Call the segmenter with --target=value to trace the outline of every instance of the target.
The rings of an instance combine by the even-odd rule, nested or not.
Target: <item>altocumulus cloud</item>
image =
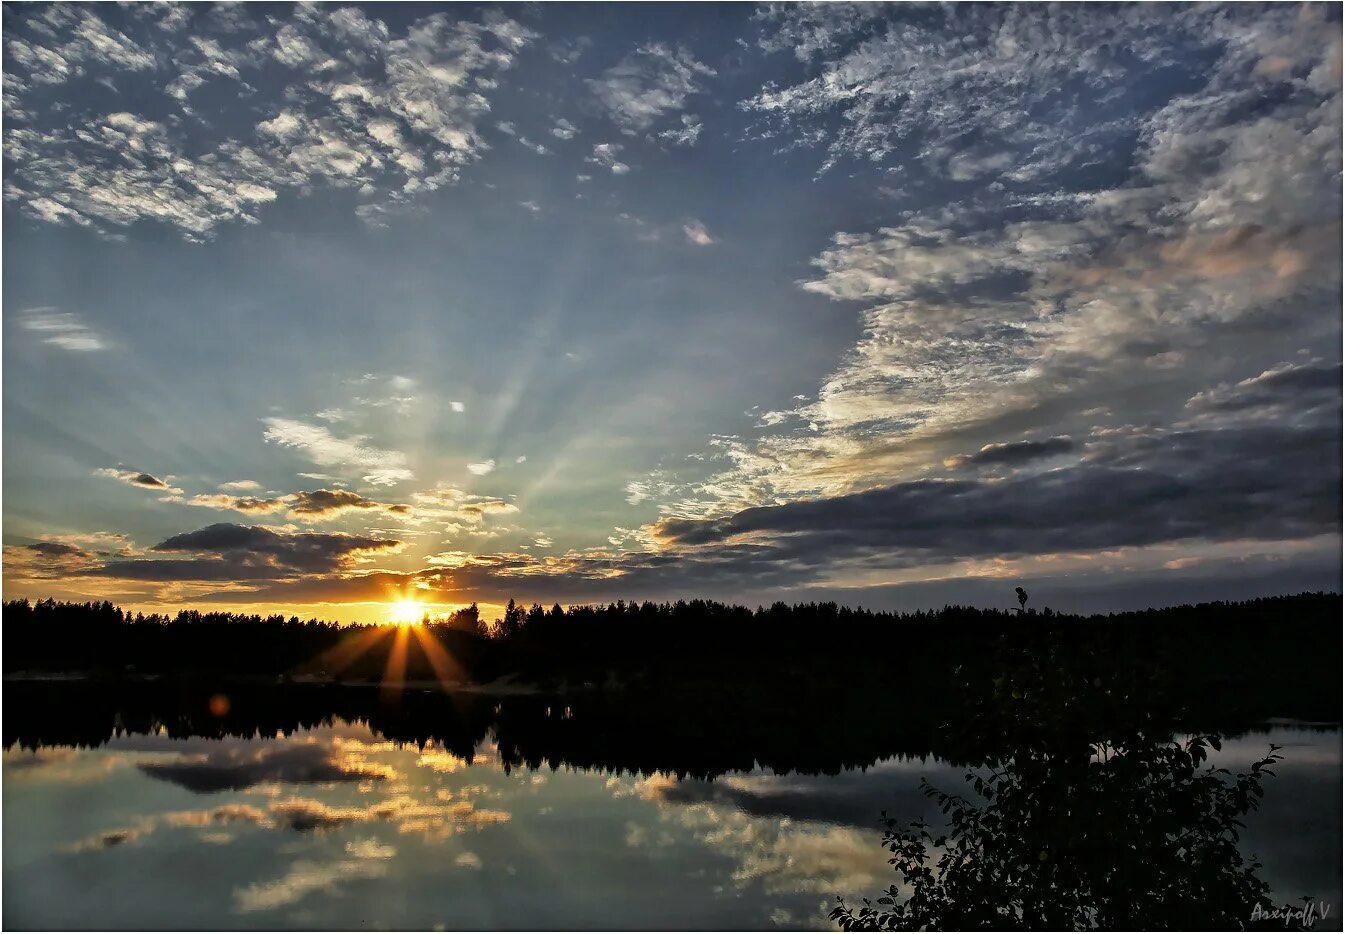
[[[400,34],[355,7],[296,7],[286,15],[263,15],[247,7],[132,4],[123,9],[57,4],[23,10],[8,21],[5,83],[6,157],[12,168],[4,193],[30,217],[44,222],[76,224],[107,232],[149,219],[171,226],[193,241],[208,238],[220,223],[256,220],[259,209],[286,191],[308,192],[315,181],[366,193],[359,214],[373,223],[418,195],[456,182],[462,169],[486,151],[476,123],[490,110],[488,95],[534,33],[495,10],[459,19],[437,12],[412,21]],[[160,94],[162,104],[145,113],[105,110],[90,103],[54,109],[51,103],[105,100],[80,93],[97,82]],[[280,74],[284,105],[257,120],[244,92]],[[220,92],[209,98],[228,112],[203,120],[195,110],[208,88]],[[242,134],[223,131],[241,120],[247,128]]]
[[[646,130],[664,114],[681,110],[687,97],[699,91],[701,81],[716,74],[715,70],[697,61],[684,48],[674,48],[664,43],[652,43],[638,48],[598,77],[587,82],[594,95],[612,118],[625,132],[634,133]]]

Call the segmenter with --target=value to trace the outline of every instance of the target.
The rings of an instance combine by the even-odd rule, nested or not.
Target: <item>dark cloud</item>
[[[975,453],[955,455],[944,460],[945,466],[952,468],[986,465],[1019,465],[1035,460],[1067,453],[1075,449],[1075,444],[1070,437],[1063,435],[1040,440],[1029,440],[986,444]]]
[[[175,761],[143,763],[138,768],[151,777],[176,784],[190,791],[204,793],[244,789],[266,782],[317,784],[332,782],[349,782],[388,778],[392,774],[387,767],[342,756],[326,745],[304,743],[259,750],[231,748],[201,756],[185,756]]]
[[[40,541],[23,546],[30,551],[44,558],[52,560],[75,559],[85,559],[93,557],[91,553],[76,546],[64,543]]]
[[[175,535],[154,546],[153,551],[163,553],[194,553],[197,557],[113,561],[87,573],[102,576],[151,581],[220,580],[261,580],[286,578],[302,574],[327,574],[346,567],[353,558],[362,553],[392,550],[402,545],[398,540],[342,533],[280,532],[261,526],[245,526],[229,523],[218,523],[195,531]]]
[[[1001,480],[919,480],[849,495],[749,509],[723,519],[663,519],[655,528],[663,542],[676,547],[715,546],[741,539],[773,542],[782,552],[810,563],[864,551],[883,551],[895,558],[917,552],[929,561],[1094,550],[1186,540],[1289,539],[1340,532],[1340,432],[1335,426],[1311,429],[1252,426],[1238,430],[1134,431],[1090,444],[1086,461],[1078,466]]]
[[[1313,362],[1298,364],[1283,364],[1232,385],[1225,385],[1192,397],[1185,407],[1198,419],[1233,415],[1238,418],[1313,423],[1328,421],[1339,424],[1341,408],[1342,365]]]
[[[181,492],[157,477],[146,472],[120,467],[113,468],[99,468],[95,474],[116,479],[128,484],[146,489],[177,493]]]
[[[408,514],[411,508],[403,504],[387,504],[372,500],[351,491],[320,489],[314,491],[300,492],[293,495],[289,508],[292,513],[306,517],[327,517],[351,510],[381,510],[394,514]]]
[[[896,757],[863,770],[850,770],[837,775],[820,776],[799,774],[781,775],[757,774],[734,776],[714,781],[687,779],[647,782],[641,790],[642,796],[665,805],[713,805],[727,807],[746,815],[852,826],[869,830],[877,825],[884,810],[910,815],[933,817],[934,806],[921,791],[919,777],[948,787],[961,780],[965,768],[923,761],[917,768],[913,758]]]
[[[1340,431],[1335,424],[1313,426],[1248,423],[1233,427],[1183,429],[1128,428],[1099,431],[1081,445],[1081,461],[1067,467],[1000,478],[922,479],[850,494],[749,509],[714,519],[664,518],[651,527],[660,549],[609,554],[589,552],[542,557],[521,553],[435,555],[420,572],[325,577],[274,583],[246,593],[231,591],[207,595],[206,599],[255,602],[377,600],[415,586],[429,600],[502,599],[578,602],[616,598],[669,598],[688,594],[769,599],[786,592],[811,600],[804,590],[834,578],[841,569],[891,571],[981,559],[1088,553],[1177,543],[1290,542],[1339,535],[1341,510]]]

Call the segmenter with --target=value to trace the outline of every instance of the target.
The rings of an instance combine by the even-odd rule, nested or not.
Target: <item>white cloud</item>
[[[6,155],[12,161],[5,194],[35,220],[89,226],[105,233],[147,219],[174,226],[191,240],[207,239],[221,222],[256,222],[259,208],[288,190],[306,196],[317,181],[366,193],[360,216],[376,222],[423,193],[455,182],[462,167],[478,159],[485,149],[476,124],[491,109],[488,95],[534,33],[498,13],[487,11],[476,21],[435,13],[411,22],[400,36],[356,8],[300,6],[283,22],[235,10],[227,49],[213,38],[177,29],[179,14],[166,6],[142,13],[165,28],[142,37],[144,47],[107,26],[95,8],[48,18],[43,27],[10,40],[5,87]],[[194,114],[191,95],[208,81],[232,83],[248,91],[279,69],[284,82],[280,97],[286,103],[255,123],[253,134],[224,134]],[[99,112],[90,104],[38,111],[35,95],[41,86],[72,84],[85,78],[125,83],[128,94],[162,88],[170,104],[167,117]],[[233,97],[241,119],[256,107],[246,93]]]
[[[707,246],[716,242],[708,232],[704,224],[697,220],[693,220],[683,226],[682,229],[688,241],[694,244],[702,246]]]
[[[723,466],[695,482],[637,481],[626,488],[632,502],[657,501],[665,515],[720,515],[740,508],[866,489],[937,472],[944,459],[1033,430],[1039,436],[1092,429],[1098,418],[1136,417],[1109,408],[1142,371],[1156,386],[1145,391],[1143,419],[1180,419],[1188,389],[1162,396],[1162,383],[1207,387],[1264,373],[1268,342],[1317,347],[1339,343],[1341,114],[1339,86],[1311,78],[1338,71],[1339,37],[1315,24],[1314,8],[1275,8],[1242,13],[1191,8],[1151,22],[1130,7],[1091,19],[1064,7],[1041,24],[1052,41],[1032,40],[1028,18],[1011,10],[958,8],[946,14],[965,28],[902,45],[900,31],[874,33],[816,81],[760,95],[754,105],[779,117],[778,131],[829,144],[829,157],[882,158],[905,131],[929,133],[921,158],[929,174],[982,185],[976,199],[901,212],[900,221],[874,231],[837,233],[800,287],[837,302],[858,302],[860,337],[811,396],[760,417],[756,437],[714,437],[703,458]],[[1137,138],[1129,164],[1118,157],[1112,189],[1059,187],[1072,177],[1047,174],[1048,197],[983,184],[995,175],[1017,185],[1069,162],[1077,151],[1055,131],[1038,139],[1038,157],[1007,159],[1023,116],[1077,67],[1092,82],[1087,93],[1139,101],[1128,123]],[[1114,67],[1089,51],[1105,36],[1129,38],[1153,62],[1166,62],[1186,46],[1218,51],[1187,90],[1163,100],[1125,94],[1137,69]],[[789,48],[846,49],[867,13],[837,6],[787,8]],[[970,150],[942,145],[971,124],[1002,138]],[[853,118],[810,136],[811,116],[844,114],[853,105]],[[1101,131],[1081,113],[1071,129],[1081,140]],[[867,96],[888,93],[902,102],[895,115]],[[1266,94],[1266,81],[1293,83],[1282,95]],[[1269,56],[1291,56],[1291,66],[1261,67]]]
[[[407,465],[406,455],[400,452],[378,448],[369,444],[367,437],[358,435],[345,438],[337,437],[326,427],[286,418],[272,417],[263,420],[266,426],[264,433],[265,440],[300,451],[316,465],[326,467],[348,467],[360,472],[363,481],[377,485],[389,485],[413,478],[414,474]]]
[[[330,863],[316,863],[308,861],[296,861],[283,876],[271,882],[254,884],[234,891],[235,910],[242,913],[258,911],[272,911],[292,905],[313,894],[338,892],[340,883],[355,880],[380,878],[388,873],[385,861],[362,858],[353,858]]]
[[[519,512],[518,506],[497,497],[469,494],[455,487],[442,484],[431,490],[412,494],[413,512],[412,521],[416,523],[441,522],[445,531],[479,531],[486,519],[496,516],[515,514]]]
[[[473,463],[467,465],[468,471],[477,476],[484,476],[494,471],[496,464],[495,459],[489,459],[481,462]]]
[[[660,132],[657,137],[677,146],[693,146],[698,140],[703,129],[703,125],[695,116],[683,114],[681,118],[682,126]]]
[[[578,128],[567,120],[562,118],[557,120],[555,126],[550,130],[551,134],[562,140],[569,140],[578,134]]]
[[[761,44],[769,51],[792,50],[799,60],[815,65],[812,76],[789,85],[769,84],[741,106],[761,116],[765,134],[793,137],[793,145],[822,145],[827,152],[823,170],[844,159],[878,162],[915,153],[933,168],[955,179],[970,180],[1013,164],[1016,179],[1048,178],[1063,168],[1096,160],[1101,149],[1121,145],[1134,126],[1134,115],[1115,112],[1118,104],[1147,99],[1147,92],[1125,95],[1160,70],[1193,63],[1222,46],[1247,61],[1248,70],[1272,48],[1263,39],[1268,21],[1290,22],[1298,17],[1297,7],[1233,9],[1187,6],[1162,12],[1140,6],[1052,8],[1045,16],[1023,6],[949,5],[921,18],[894,16],[881,4],[796,4],[771,7],[761,17],[770,23]],[[984,152],[962,153],[968,127],[976,127]],[[1060,99],[1063,87],[1079,88],[1078,98]],[[1090,112],[1105,112],[1111,119],[1090,119]]]
[[[465,404],[460,401],[449,401],[450,409],[456,413],[461,413],[465,412]]]
[[[695,60],[687,50],[662,43],[654,43],[640,47],[603,73],[599,78],[586,81],[592,92],[616,123],[629,133],[645,131],[665,113],[682,109],[687,97],[701,90],[701,79],[716,75],[714,69]]]
[[[594,145],[592,155],[586,158],[586,162],[602,165],[615,174],[624,174],[630,171],[630,166],[618,160],[617,155],[622,149],[622,145],[610,143],[603,143]]]
[[[63,312],[51,307],[40,307],[20,311],[18,318],[20,327],[40,334],[42,342],[68,351],[87,352],[106,349],[107,344],[99,335],[83,323],[74,313]]]
[[[224,491],[243,492],[257,491],[261,489],[261,485],[255,481],[249,480],[241,480],[239,481],[232,481],[221,484],[220,489]]]

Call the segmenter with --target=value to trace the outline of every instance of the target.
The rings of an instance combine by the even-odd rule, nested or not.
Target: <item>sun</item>
[[[405,626],[419,624],[425,615],[425,606],[416,600],[407,599],[390,603],[390,614],[392,621],[399,625]]]

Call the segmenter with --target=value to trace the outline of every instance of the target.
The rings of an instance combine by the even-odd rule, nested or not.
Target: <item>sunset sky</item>
[[[139,609],[220,608],[368,621],[408,598],[441,613],[461,604],[709,597],[750,603],[826,599],[879,608],[1009,604],[1021,584],[1037,606],[1091,610],[1341,587],[1341,28],[1336,5],[1008,7],[661,5],[4,5],[3,521],[5,598],[109,599]]]

